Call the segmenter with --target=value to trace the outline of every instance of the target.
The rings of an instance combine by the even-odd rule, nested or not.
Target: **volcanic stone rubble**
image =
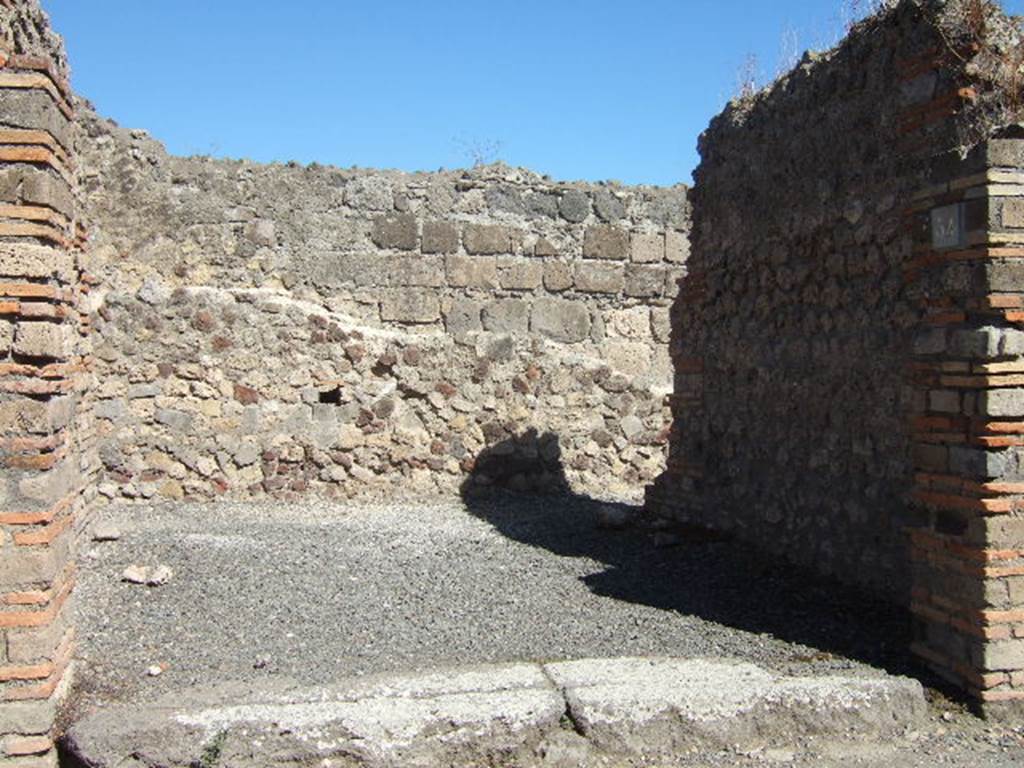
[[[485,448],[538,460],[541,468],[499,478],[478,472],[476,481],[500,481],[521,489],[558,487],[568,477],[577,489],[596,495],[635,498],[663,466],[670,370],[667,352],[669,306],[688,253],[686,190],[555,183],[524,170],[499,165],[458,172],[410,174],[169,157],[154,140],[87,114],[82,149],[91,219],[93,269],[104,277],[105,295],[97,326],[97,411],[104,494],[134,497],[198,498],[306,491],[346,495],[404,490],[453,491],[463,483]]]

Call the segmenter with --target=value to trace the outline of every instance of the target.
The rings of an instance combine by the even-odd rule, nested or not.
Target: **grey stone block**
[[[934,390],[929,393],[929,410],[941,413],[960,413],[961,407],[960,393],[956,391],[946,390]]]
[[[917,334],[914,339],[913,348],[914,354],[921,355],[939,354],[945,351],[946,347],[946,330],[941,328],[923,330]]]
[[[690,255],[690,240],[688,234],[683,231],[670,229],[666,233],[666,253],[665,257],[667,262],[680,264],[686,262]]]
[[[558,206],[559,212],[563,218],[570,222],[577,223],[583,222],[590,214],[591,206],[589,198],[586,193],[579,190],[570,189],[563,192],[558,202]]]
[[[56,707],[54,699],[47,700],[0,703],[0,720],[4,725],[4,729],[9,732],[25,735],[32,735],[47,734],[52,729],[54,720],[56,716]]]
[[[74,209],[74,202],[66,182],[42,171],[24,169],[21,193],[24,202],[31,204],[49,206],[69,216]]]
[[[307,275],[310,283],[322,288],[333,289],[345,286],[366,287],[381,287],[389,284],[389,276],[392,262],[390,258],[375,254],[329,253],[325,254],[310,254],[302,257],[299,266]]]
[[[0,111],[5,117],[5,125],[22,129],[47,131],[65,148],[72,147],[72,131],[71,124],[55,105],[52,99],[45,91],[37,89],[26,90],[16,89],[2,89],[0,93]]]
[[[372,240],[378,247],[382,248],[409,251],[417,248],[418,230],[417,220],[414,215],[406,213],[397,213],[375,217],[373,224]]]
[[[440,302],[435,292],[427,289],[417,288],[390,290],[383,298],[381,302],[381,319],[386,322],[393,322],[414,324],[435,322],[440,319]]]
[[[575,343],[583,341],[589,336],[591,322],[589,313],[586,307],[576,302],[558,298],[546,297],[539,299],[534,303],[531,316],[531,330],[559,342],[568,343]]]
[[[497,263],[494,257],[469,257],[456,255],[446,256],[445,265],[446,277],[450,286],[455,287],[484,288],[490,289],[499,287],[497,269]]]
[[[10,322],[0,321],[0,355],[7,354],[11,349],[14,337],[14,324]]]
[[[1006,389],[993,389],[980,392],[978,403],[980,414],[995,417],[1011,417],[1024,416],[1024,389],[1014,388]]]
[[[14,353],[30,357],[54,359],[64,359],[71,353],[73,345],[70,330],[67,325],[42,322],[23,322],[18,324],[12,348]]]
[[[539,216],[554,218],[558,216],[558,209],[559,199],[555,195],[547,193],[533,193],[525,196],[525,206],[527,211],[532,214]]]
[[[968,477],[988,479],[1001,477],[1007,473],[1013,465],[1013,456],[1011,452],[959,446],[951,446],[948,451],[949,469],[959,475]]]
[[[589,293],[618,293],[623,290],[625,282],[623,265],[615,264],[588,263],[582,262],[576,264],[574,272],[574,282],[577,290]]]
[[[543,283],[544,271],[544,263],[536,259],[524,259],[505,259],[498,262],[499,281],[501,288],[512,290],[532,290],[540,287]]]
[[[544,268],[543,283],[545,288],[550,291],[557,292],[563,291],[572,287],[573,283],[572,271],[570,265],[565,262],[552,260],[544,262]]]
[[[512,252],[512,241],[509,229],[503,226],[495,225],[467,224],[464,230],[463,237],[464,246],[468,254],[478,255],[508,254]]]
[[[1000,353],[1005,356],[1015,356],[1024,355],[1024,331],[1007,328],[1001,330]]]
[[[482,306],[480,302],[459,298],[453,300],[445,313],[445,324],[447,332],[458,339],[462,339],[470,332],[483,330],[481,320]]]
[[[997,291],[1013,292],[1019,290],[1024,283],[1024,264],[1017,261],[994,262],[985,266],[986,277],[990,290]]]
[[[440,287],[445,285],[445,265],[442,257],[426,255],[403,255],[395,258],[393,269],[390,279],[390,285],[404,287]]]
[[[986,359],[995,357],[999,355],[1000,334],[999,330],[993,327],[982,327],[973,329],[954,331],[951,335],[949,345],[949,351],[951,355],[959,357],[967,357],[975,359]]]
[[[437,221],[430,221],[423,224],[422,241],[422,252],[429,254],[446,254],[457,253],[459,246],[458,228],[452,223]]]
[[[521,194],[515,187],[503,185],[489,186],[485,192],[485,199],[491,211],[502,213],[524,214],[526,210]]]
[[[611,260],[626,260],[629,255],[629,236],[626,231],[612,225],[595,225],[587,228],[584,240],[583,252],[584,258]]]
[[[621,200],[608,189],[599,189],[594,194],[594,207],[598,217],[607,222],[614,222],[622,219],[625,215],[625,207]]]
[[[529,331],[530,306],[528,302],[514,299],[501,299],[485,303],[482,312],[482,323],[485,330],[502,333],[525,334]]]
[[[627,296],[648,298],[662,295],[665,285],[665,269],[660,266],[655,266],[628,264],[625,270],[625,284],[624,291]]]
[[[665,239],[663,233],[651,232],[633,232],[630,238],[630,260],[636,263],[656,263],[664,260],[665,252]]]
[[[1011,640],[1003,642],[989,642],[984,644],[982,650],[982,668],[987,671],[1017,671],[1024,668],[1024,644],[1019,640]]]

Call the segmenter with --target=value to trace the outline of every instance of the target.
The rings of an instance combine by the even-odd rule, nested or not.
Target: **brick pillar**
[[[906,275],[926,308],[926,321],[915,337],[911,378],[918,395],[913,424],[916,477],[912,500],[926,513],[927,526],[912,531],[913,588],[912,607],[916,622],[915,652],[935,671],[982,702],[987,713],[999,713],[1024,700],[1024,488],[1024,140],[998,138],[978,148],[965,162],[955,164],[949,180],[922,191],[908,215],[917,237],[916,253]]]
[[[74,522],[87,501],[86,480],[92,466],[84,449],[88,417],[81,405],[89,382],[87,350],[88,323],[78,309],[86,289],[79,266],[79,250],[85,238],[76,220],[72,98],[62,71],[63,55],[36,2],[3,0],[0,4],[0,253],[0,765],[22,768],[56,764],[54,723],[56,711],[67,688],[74,637],[69,602],[74,582],[73,548]]]

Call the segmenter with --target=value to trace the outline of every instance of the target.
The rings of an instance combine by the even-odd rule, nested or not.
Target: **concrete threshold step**
[[[67,752],[82,764],[99,768],[135,768],[305,765],[330,766],[582,766],[653,760],[668,765],[681,756],[714,749],[760,750],[787,746],[809,737],[841,739],[888,738],[920,724],[927,710],[920,683],[905,678],[856,676],[801,677],[780,675],[746,662],[716,659],[617,658],[548,663],[521,663],[467,667],[404,675],[356,679],[314,689],[287,689],[274,684],[185,691],[151,705],[115,705],[85,717],[74,725],[66,737]]]

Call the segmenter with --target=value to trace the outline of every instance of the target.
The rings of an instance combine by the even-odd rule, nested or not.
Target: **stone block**
[[[584,239],[583,254],[585,258],[611,260],[626,260],[629,254],[629,236],[626,231],[612,225],[594,225],[587,228]]]
[[[467,299],[458,298],[451,301],[450,305],[445,308],[445,324],[447,332],[458,339],[462,339],[470,332],[483,330],[481,320],[482,306],[480,302]]]
[[[577,290],[589,293],[607,293],[614,294],[622,291],[625,284],[624,270],[622,265],[616,264],[606,264],[581,262],[576,264],[574,272],[574,282]]]
[[[550,297],[543,297],[534,302],[531,315],[531,331],[562,343],[577,343],[586,340],[589,336],[591,324],[589,311],[585,305],[565,299]]]
[[[441,221],[428,221],[423,224],[422,243],[422,252],[429,254],[452,254],[457,252],[459,247],[458,228],[453,224]]]
[[[1024,355],[1024,331],[1009,328],[1001,329],[999,350],[1001,355],[1006,356],[1017,356]]]
[[[467,253],[474,255],[512,254],[512,239],[510,231],[507,227],[497,225],[466,224],[463,234],[463,242]]]
[[[1016,261],[1007,261],[1005,262],[996,262],[985,265],[985,273],[989,288],[993,291],[1008,292],[1019,291],[1024,282],[1024,263]]]
[[[652,358],[651,346],[646,343],[622,340],[607,340],[602,346],[602,356],[614,370],[620,371],[631,377],[642,376],[650,370]]]
[[[441,256],[417,255],[402,255],[395,257],[390,282],[392,286],[403,287],[440,287],[445,285],[446,277],[445,265]]]
[[[500,288],[511,290],[533,290],[542,286],[544,274],[544,263],[535,259],[519,259],[510,258],[499,260],[497,265],[499,277]]]
[[[981,415],[993,417],[1013,417],[1024,416],[1024,389],[1016,388],[994,389],[981,392],[979,396],[978,406]]]
[[[389,284],[390,268],[392,263],[389,257],[376,254],[327,253],[311,255],[302,259],[297,266],[304,270],[312,284],[323,288],[334,289],[351,285],[358,288],[367,287],[382,287]]]
[[[15,336],[12,349],[15,354],[36,358],[57,359],[67,358],[72,353],[73,345],[70,327],[63,324],[57,324],[45,322],[24,322],[17,325]]]
[[[566,262],[550,260],[544,263],[543,283],[545,288],[549,291],[558,292],[566,290],[572,287],[573,283],[572,271],[570,265]]]
[[[74,256],[67,252],[46,246],[23,243],[0,243],[0,276],[22,278],[28,277],[43,278],[54,276],[67,280],[71,279],[74,272]]]
[[[5,124],[10,127],[33,130],[44,130],[49,132],[64,148],[73,147],[72,125],[55,105],[51,97],[42,89],[0,89],[0,114],[5,115]]]
[[[665,271],[665,282],[664,295],[668,298],[675,298],[680,293],[680,283],[687,274],[686,268],[678,267],[680,268],[670,268]]]
[[[946,348],[946,330],[942,328],[924,330],[919,332],[914,336],[913,349],[914,354],[919,355],[925,355],[940,354],[944,352]]]
[[[655,340],[660,343],[666,343],[670,342],[671,328],[670,312],[668,307],[659,307],[650,309],[651,315],[651,329]]]
[[[960,446],[951,446],[947,451],[943,448],[943,454],[948,457],[948,470],[962,476],[983,479],[999,478],[1005,476],[1014,462],[1010,452]],[[927,469],[946,470],[946,465],[940,466],[920,466]]]
[[[381,321],[415,324],[430,323],[440,320],[440,302],[435,292],[427,289],[411,288],[390,291],[381,299]]]
[[[1002,226],[1009,228],[1024,228],[1024,199],[1020,198],[1009,198],[1002,202],[1002,215],[1001,220]]]
[[[1024,577],[1013,577],[1007,580],[1007,585],[1009,593],[1009,600],[1015,605],[1024,605]]]
[[[482,323],[485,330],[493,332],[520,334],[525,334],[529,331],[530,306],[528,302],[515,299],[498,299],[484,304],[482,312]]]
[[[987,671],[1014,671],[1024,669],[1024,640],[1012,640],[1001,642],[988,642],[983,645],[981,653],[982,659],[982,668]]]
[[[13,323],[4,321],[0,321],[0,355],[5,355],[10,352],[13,344],[15,327]]]
[[[925,444],[917,444],[912,447],[912,458],[914,466],[918,469],[939,472],[949,471],[950,465],[949,450],[946,446]]]
[[[612,334],[623,338],[638,339],[650,339],[651,333],[650,310],[646,307],[641,306],[625,309],[617,309],[610,311],[607,317],[606,326]]]
[[[19,398],[0,402],[0,432],[27,432],[33,434],[45,434],[59,430],[69,425],[74,417],[74,399],[70,397],[61,397],[45,401],[31,400]]]
[[[633,297],[648,298],[662,295],[665,285],[665,271],[664,267],[652,265],[644,265],[628,264],[625,269],[625,283],[624,292],[629,296]]]
[[[931,411],[942,413],[960,413],[961,407],[961,401],[959,392],[948,390],[934,390],[929,393],[928,406]]]
[[[26,735],[38,735],[50,732],[56,715],[56,702],[52,699],[17,702],[0,703],[0,723],[4,723],[0,729],[0,733],[5,732],[16,733]]]
[[[1000,335],[999,330],[993,327],[982,327],[980,328],[954,331],[950,336],[949,347],[949,354],[955,357],[965,357],[975,359],[989,359],[999,355]]]
[[[25,203],[50,207],[70,216],[74,209],[74,202],[69,188],[66,182],[50,174],[37,170],[31,170],[24,174],[21,190],[21,196]]]
[[[81,489],[82,478],[77,455],[71,454],[48,471],[28,473],[19,479],[17,488],[18,492],[30,505],[34,509],[51,507],[70,493]],[[58,544],[51,542],[51,548],[56,549]],[[58,542],[63,537],[58,537]]]
[[[63,569],[65,563],[59,562],[58,554],[55,549],[46,547],[13,547],[7,546],[0,558],[0,591],[14,591],[18,587],[26,587],[38,585],[47,585],[53,583]]]
[[[580,190],[570,189],[563,192],[558,202],[558,208],[559,212],[563,218],[570,222],[577,223],[583,222],[590,215],[591,205],[590,200],[587,194]]]
[[[688,234],[683,231],[670,229],[666,232],[665,239],[665,260],[671,263],[682,264],[688,260],[690,253],[690,240]]]
[[[525,195],[524,202],[527,212],[536,216],[541,216],[553,218],[558,217],[558,211],[559,198],[552,194],[540,192]]]
[[[376,217],[373,222],[373,230],[371,238],[375,245],[381,248],[408,251],[415,250],[417,246],[418,232],[417,218],[413,214],[405,213],[395,213]]]
[[[21,190],[25,173],[23,168],[18,166],[7,166],[0,169],[0,200],[11,203],[17,203],[21,201]]]
[[[622,219],[625,215],[625,207],[622,201],[610,190],[606,188],[602,188],[597,190],[594,194],[594,209],[599,218],[607,222],[614,222]]]
[[[470,257],[457,255],[450,255],[445,258],[445,270],[448,284],[453,287],[461,287],[492,289],[500,287],[497,271],[497,262],[495,258],[487,256]]]
[[[491,186],[485,190],[485,199],[491,211],[499,213],[510,213],[520,215],[525,214],[526,210],[521,193],[514,186],[499,185]]]
[[[648,232],[633,232],[630,237],[630,260],[635,263],[652,263],[664,261],[665,252],[665,239],[663,234]]]
[[[557,247],[547,239],[543,237],[539,237],[534,245],[533,252],[534,255],[540,257],[555,257],[559,255],[559,251]]]
[[[8,631],[8,658],[10,663],[25,665],[40,663],[52,660],[54,652],[65,638],[70,622],[70,612],[65,610],[60,612],[54,620],[37,627],[13,629]]]

